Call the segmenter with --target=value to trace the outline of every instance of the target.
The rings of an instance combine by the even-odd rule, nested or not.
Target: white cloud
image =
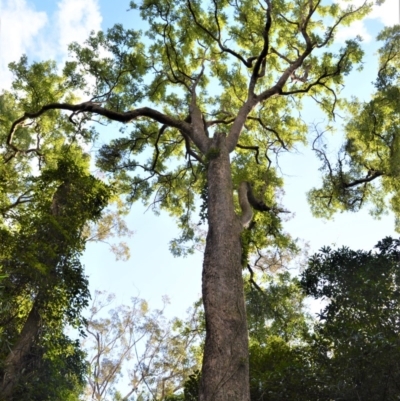
[[[73,40],[81,43],[86,40],[92,30],[97,31],[101,29],[102,19],[97,0],[60,0],[57,5],[57,9],[53,16],[43,11],[39,11],[25,0],[0,0],[0,17],[1,21],[0,42],[0,89],[9,88],[12,78],[7,66],[10,62],[19,60],[22,54],[27,54],[30,59],[34,58],[41,60],[54,59],[59,62],[65,61],[68,53],[68,46]],[[42,2],[37,0],[37,9]]]
[[[374,9],[368,18],[375,18],[379,20],[386,26],[392,26],[396,24],[400,24],[400,13],[399,9],[400,5],[400,0],[387,0],[380,6],[374,6]]]
[[[56,14],[56,24],[59,32],[58,41],[58,46],[62,49],[66,49],[70,43],[75,41],[82,44],[87,38],[92,30],[97,31],[101,29],[102,16],[101,16],[97,0],[61,0],[58,4],[58,10]]]
[[[357,36],[360,36],[364,42],[368,42],[373,38],[368,32],[365,25],[364,21],[354,21],[350,26],[344,27],[339,28],[335,36],[335,40],[343,43],[349,39],[353,39]]]
[[[7,67],[10,62],[18,60],[22,54],[27,53],[35,46],[35,38],[45,26],[48,21],[46,13],[37,11],[28,5],[25,0],[6,0],[0,3],[0,17],[1,21],[0,44],[0,88],[9,87],[12,77]]]
[[[396,24],[400,24],[399,6],[400,0],[387,0],[381,5],[374,5],[371,13],[362,20],[353,22],[349,27],[345,27],[339,28],[335,38],[338,42],[343,42],[348,39],[351,39],[358,35],[362,37],[365,42],[369,42],[372,38],[367,29],[365,22],[368,20],[374,20],[381,23],[386,26],[391,26]],[[361,6],[364,2],[364,0],[354,0],[350,1],[342,0],[335,1],[345,8],[350,4],[357,6]]]

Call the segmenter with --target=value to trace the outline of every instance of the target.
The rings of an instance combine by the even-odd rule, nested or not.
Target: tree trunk
[[[209,228],[207,237],[202,279],[202,292],[205,311],[206,329],[206,335],[200,391],[200,401],[249,401],[249,375],[248,336],[244,297],[241,260],[241,248],[240,235],[242,228],[240,221],[234,210],[232,181],[230,167],[229,155],[226,146],[226,136],[215,134],[211,148],[208,170],[208,220]]]
[[[24,363],[24,359],[29,352],[39,332],[41,318],[35,302],[22,329],[22,330],[17,342],[14,344],[13,348],[6,358],[4,366],[4,374],[1,392],[1,400],[7,400],[12,399],[12,394],[15,386],[19,378],[21,368]]]

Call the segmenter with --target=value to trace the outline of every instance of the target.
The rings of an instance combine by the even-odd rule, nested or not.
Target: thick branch
[[[355,180],[351,182],[342,184],[344,188],[349,188],[362,184],[370,182],[379,177],[384,175],[385,174],[381,171],[371,171],[373,172],[368,172],[367,176],[364,178]]]
[[[196,78],[190,90],[191,92],[191,102],[189,110],[190,114],[191,126],[191,131],[188,135],[193,141],[203,154],[207,153],[209,140],[206,135],[202,112],[201,111],[197,104],[197,100],[196,89],[199,82],[204,72],[204,61],[202,67],[202,68],[199,74]]]
[[[91,113],[105,117],[111,120],[126,123],[136,120],[142,117],[147,117],[164,125],[176,128],[190,137],[198,148],[205,153],[207,149],[206,135],[200,135],[196,132],[192,132],[191,127],[189,123],[169,116],[149,107],[144,107],[124,112],[117,112],[103,107],[98,103],[89,101],[78,104],[58,103],[53,103],[43,106],[38,112],[27,112],[21,117],[13,123],[7,138],[7,144],[16,152],[20,151],[13,143],[13,137],[18,127],[23,124],[26,120],[38,118],[49,110],[61,110],[70,111],[76,114],[81,113]]]
[[[256,99],[253,96],[246,101],[240,109],[233,123],[229,134],[227,138],[227,149],[230,154],[235,148],[238,142],[240,134],[243,128],[246,121],[247,117],[251,111],[257,103]]]
[[[189,161],[191,156],[196,160],[201,163],[204,164],[204,161],[200,155],[199,156],[196,152],[195,153],[191,147],[189,137],[185,134],[181,132],[183,136],[185,141],[186,151],[186,155],[189,156]]]
[[[238,191],[239,202],[242,212],[240,219],[243,227],[247,228],[252,220],[253,214],[253,209],[264,212],[281,213],[289,213],[288,211],[267,206],[262,200],[258,200],[255,196],[252,189],[250,183],[244,181],[240,183]]]
[[[232,118],[227,120],[221,119],[214,120],[208,121],[206,122],[206,126],[207,128],[211,127],[215,125],[221,124],[226,125],[232,124],[235,120],[236,119]]]
[[[241,221],[242,226],[246,228],[249,226],[253,216],[253,211],[251,206],[249,202],[248,195],[250,185],[249,183],[244,181],[240,183],[238,191],[239,202],[242,212],[240,219]]]

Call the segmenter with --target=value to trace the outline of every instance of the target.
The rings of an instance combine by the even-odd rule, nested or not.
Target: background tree
[[[377,244],[377,252],[367,251],[353,251],[347,248],[335,250],[326,248],[311,257],[302,275],[301,283],[287,272],[280,272],[273,275],[258,275],[256,287],[251,276],[245,284],[246,306],[249,331],[250,371],[250,392],[252,401],[291,400],[301,401],[333,399],[347,401],[361,399],[395,400],[398,395],[399,365],[399,273],[398,268],[400,241],[387,238]],[[173,355],[186,355],[183,347],[174,348],[175,341],[171,343],[162,329],[161,336],[154,334],[156,348],[150,347],[151,352],[144,351],[140,356],[153,358],[154,349],[161,355],[154,364],[136,363],[135,368],[146,366],[146,375],[139,376],[134,368],[131,373],[151,384],[133,393],[144,399],[172,401],[194,401],[198,399],[200,377],[192,364],[192,372],[179,364],[169,362],[169,353],[162,353],[162,343],[172,345]],[[103,334],[107,337],[119,308],[113,312],[113,318],[96,321],[94,338],[96,343],[104,343]],[[304,306],[306,293],[325,303],[318,319],[311,319]],[[171,372],[172,365],[179,379],[180,394],[160,390],[165,374]],[[197,331],[205,323],[199,309],[189,320],[190,325],[176,337],[178,344],[185,344],[187,334],[192,333],[193,321]],[[103,371],[117,366],[119,359],[108,357],[109,349],[101,353],[107,358]],[[145,327],[159,331],[161,315],[157,314],[155,321]],[[119,329],[123,328],[125,319],[116,320]],[[140,334],[143,326],[133,325]],[[137,380],[138,385],[132,388],[139,389],[141,380]],[[141,306],[136,312],[144,314]],[[125,358],[125,353],[119,352],[120,356]],[[135,319],[140,325],[140,316]]]
[[[2,122],[0,129],[1,144],[0,215],[0,268],[6,276],[2,282],[2,295],[0,303],[0,400],[42,400],[62,398],[76,399],[84,383],[85,361],[78,341],[71,340],[63,332],[67,324],[81,329],[84,321],[81,312],[87,306],[89,295],[86,278],[79,258],[86,244],[82,234],[85,224],[98,219],[102,210],[107,204],[111,194],[109,187],[89,174],[89,159],[73,138],[65,138],[62,125],[57,125],[51,117],[42,120],[43,126],[34,126],[37,149],[19,157],[11,157],[5,140],[12,121],[31,99],[26,98],[22,100],[15,94],[4,92],[0,97],[0,106]],[[54,67],[51,63],[41,63],[32,68],[32,91],[40,97],[41,90],[49,96],[57,90],[58,78],[51,72]],[[16,142],[28,144],[32,139],[25,132]],[[40,153],[39,144],[44,153]]]
[[[190,220],[197,195],[202,194],[206,201],[204,209],[208,224],[203,274],[203,300],[205,309],[206,333],[200,400],[249,400],[248,341],[242,275],[242,232],[245,227],[252,228],[247,243],[250,251],[268,246],[287,247],[291,240],[282,233],[275,191],[282,183],[269,156],[292,148],[296,142],[304,142],[307,128],[298,113],[303,95],[310,95],[331,116],[336,105],[340,103],[335,91],[343,85],[345,75],[361,60],[362,53],[356,41],[349,41],[334,53],[326,48],[332,45],[336,28],[364,16],[371,9],[367,3],[358,8],[351,5],[344,9],[335,4],[324,5],[317,1],[245,1],[238,3],[214,1],[209,4],[193,0],[174,2],[145,0],[140,7],[141,16],[149,25],[147,45],[140,42],[140,33],[117,26],[107,32],[92,35],[84,47],[72,45],[75,61],[67,63],[61,76],[49,68],[43,73],[44,63],[27,66],[26,59],[12,66],[16,76],[14,88],[21,101],[23,113],[10,127],[6,141],[8,148],[7,163],[20,155],[43,154],[40,142],[31,147],[33,137],[49,124],[75,138],[92,138],[95,132],[86,125],[93,119],[133,122],[132,132],[122,127],[122,136],[106,145],[99,152],[98,166],[111,174],[121,190],[128,194],[128,201],[151,199],[155,209],[165,209],[177,219],[183,235],[171,243],[172,252],[185,253],[184,242],[193,238]],[[78,91],[89,101],[80,102],[71,94]],[[51,76],[53,88],[45,87]],[[259,212],[253,217],[253,208]]]
[[[400,353],[399,331],[400,305],[399,286],[400,282],[399,271],[400,241],[386,238],[377,244],[377,251],[353,251],[347,248],[335,250],[324,248],[310,259],[309,265],[302,275],[302,284],[308,294],[317,299],[325,300],[326,305],[321,312],[319,323],[315,325],[313,339],[310,343],[313,351],[313,356],[318,373],[312,386],[315,390],[315,400],[349,400],[364,399],[396,400],[400,391],[398,387],[400,371],[399,359]]]
[[[198,349],[203,335],[198,305],[192,310],[186,320],[175,319],[168,321],[164,315],[164,309],[151,311],[148,306],[147,302],[139,298],[131,298],[131,305],[121,305],[110,309],[114,296],[96,292],[87,322],[86,328],[87,338],[82,344],[87,353],[89,368],[87,379],[88,385],[86,395],[92,400],[104,401],[109,400],[137,400],[142,399],[165,400],[183,388],[185,382],[191,374],[199,369],[200,357]],[[125,386],[127,389],[123,394],[119,380],[125,374]]]
[[[329,159],[323,148],[314,148],[323,163],[322,168],[324,172],[323,184],[322,188],[310,190],[309,197],[314,214],[318,216],[331,217],[336,211],[345,210],[356,211],[367,204],[372,204],[371,214],[378,217],[388,210],[392,211],[396,218],[396,230],[400,230],[399,219],[400,214],[399,201],[400,197],[399,186],[399,124],[400,120],[399,105],[400,29],[398,25],[383,30],[378,36],[378,40],[384,42],[379,51],[379,65],[378,76],[375,82],[376,91],[371,95],[371,100],[362,102],[355,97],[348,105],[347,123],[345,127],[346,141],[338,155],[336,163]]]
[[[44,168],[40,177],[35,180],[36,189],[31,202],[15,216],[19,227],[5,225],[1,232],[2,240],[0,253],[2,266],[8,276],[4,281],[3,302],[9,306],[3,310],[2,323],[2,351],[6,353],[3,360],[1,395],[3,399],[22,399],[21,393],[25,399],[49,399],[37,394],[38,387],[32,383],[34,397],[26,387],[32,373],[40,370],[39,365],[49,369],[45,364],[54,358],[62,372],[59,352],[70,361],[70,366],[64,364],[64,369],[72,369],[75,365],[65,352],[71,351],[71,356],[82,360],[82,354],[79,349],[79,343],[73,342],[63,335],[63,329],[67,323],[79,328],[83,322],[81,315],[82,309],[86,306],[89,295],[86,278],[79,260],[79,255],[85,245],[80,232],[87,220],[96,218],[107,202],[109,194],[105,185],[85,172],[83,168],[74,164],[74,155],[82,164],[82,155],[71,150],[67,152],[61,152],[62,156],[56,163],[56,168]],[[84,363],[78,361],[79,369],[77,373],[81,376]],[[46,199],[46,191],[40,188],[46,189],[51,197]],[[53,397],[49,389],[47,397]]]
[[[307,314],[304,304],[305,295],[296,279],[287,272],[280,272],[274,275],[264,275],[259,290],[248,284],[246,288],[246,303],[249,327],[250,359],[250,392],[252,401],[275,400],[297,400],[300,394],[304,398],[311,369],[306,360],[304,351],[310,337],[311,317]]]

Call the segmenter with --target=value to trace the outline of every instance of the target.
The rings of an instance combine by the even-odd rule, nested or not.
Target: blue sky
[[[170,314],[182,316],[185,310],[200,296],[202,255],[198,253],[185,259],[174,259],[168,250],[168,243],[176,234],[174,223],[167,215],[155,216],[150,212],[145,213],[145,208],[139,204],[134,206],[128,219],[129,227],[136,232],[129,240],[132,257],[128,262],[117,262],[104,244],[94,244],[89,246],[84,258],[92,289],[108,290],[117,294],[119,302],[127,302],[130,296],[138,295],[149,300],[152,306],[161,306],[161,296],[167,294],[171,299]],[[42,60],[47,59],[65,60],[67,56],[67,44],[73,41],[83,42],[91,30],[105,29],[118,22],[130,27],[139,28],[141,23],[133,12],[127,12],[129,0],[0,0],[0,88],[8,88],[12,79],[7,70],[8,63],[17,60],[24,52],[32,59]],[[356,214],[345,213],[336,216],[334,221],[317,220],[311,216],[305,195],[308,190],[319,183],[318,161],[308,149],[299,148],[297,153],[284,156],[280,162],[286,183],[283,205],[295,214],[291,220],[285,223],[285,229],[294,236],[310,243],[311,251],[317,251],[321,246],[334,244],[369,249],[380,239],[387,235],[393,235],[393,216],[385,216],[381,221],[373,220],[366,210]],[[399,0],[387,0],[384,6],[375,8],[371,17],[339,32],[338,41],[360,34],[364,39],[364,46],[367,54],[363,74],[355,73],[349,76],[348,92],[367,97],[376,73],[376,58],[374,54],[377,48],[374,38],[383,26],[398,23],[399,15]],[[312,109],[304,115],[310,122],[316,122]]]

